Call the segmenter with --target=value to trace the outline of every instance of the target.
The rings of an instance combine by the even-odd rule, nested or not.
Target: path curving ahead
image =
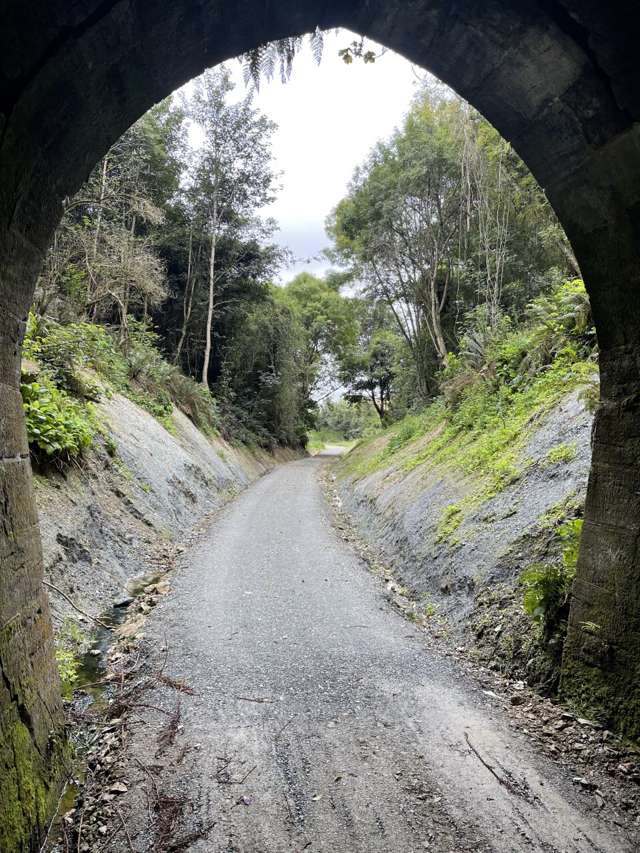
[[[207,837],[185,847],[192,853],[278,853],[291,850],[404,853],[410,851],[631,851],[621,834],[599,823],[585,795],[508,726],[499,709],[427,645],[429,640],[387,604],[380,584],[334,531],[316,474],[327,460],[321,456],[281,466],[252,486],[220,514],[188,554],[174,580],[174,590],[152,613],[146,631],[160,667],[168,647],[167,675],[185,681],[196,693],[184,696],[163,686],[146,695],[145,703],[171,710],[180,702],[180,725],[172,742],[159,746],[157,736],[168,717],[148,709],[144,723],[133,730],[129,771],[130,794],[120,800],[135,851],[152,850],[158,838],[141,791],[148,782],[140,767],[152,768],[155,790],[192,801],[183,830],[215,822]],[[130,849],[121,832],[111,849]],[[502,785],[477,756],[498,771]]]

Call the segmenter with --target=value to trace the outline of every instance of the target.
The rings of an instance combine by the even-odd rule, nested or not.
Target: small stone
[[[510,695],[510,700],[511,705],[516,706],[525,704],[526,699],[524,695],[517,693]]]
[[[592,791],[597,789],[597,784],[583,777],[574,777],[572,781],[576,784],[586,790]]]
[[[600,729],[603,727],[599,723],[583,718],[578,718],[577,721],[578,725],[587,726],[596,729]]]

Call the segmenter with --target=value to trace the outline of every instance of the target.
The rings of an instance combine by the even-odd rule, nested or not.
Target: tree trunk
[[[96,260],[98,249],[99,239],[103,214],[103,210],[106,193],[106,183],[108,163],[108,155],[104,155],[102,167],[100,196],[93,245],[92,262]],[[91,285],[92,279],[89,274],[87,281],[87,292],[86,296],[87,306],[91,303],[92,298]],[[94,302],[93,309],[94,319],[96,306]]]
[[[183,320],[180,337],[174,357],[174,363],[178,364],[179,362],[186,335],[187,329],[191,314],[194,288],[192,285],[192,254],[193,232],[192,224],[190,228],[189,239],[188,264],[184,298],[183,301]]]
[[[211,349],[215,283],[215,263],[216,241],[216,233],[214,229],[211,235],[211,244],[209,262],[209,293],[206,332],[206,338],[201,381],[203,385],[208,386],[208,377]]]

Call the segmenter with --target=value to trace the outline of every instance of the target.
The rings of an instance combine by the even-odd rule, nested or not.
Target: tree
[[[353,302],[340,294],[339,289],[340,282],[329,278],[324,280],[303,271],[284,288],[284,297],[296,312],[305,331],[305,343],[303,353],[303,372],[304,393],[308,396],[320,386],[330,384],[335,372],[335,363],[343,351],[355,343],[358,329]]]
[[[202,147],[197,153],[190,170],[190,183],[188,198],[195,227],[208,241],[207,276],[208,298],[201,382],[208,385],[212,342],[212,330],[217,288],[225,271],[215,262],[218,245],[222,235],[263,237],[272,230],[257,219],[255,211],[273,199],[274,174],[271,167],[270,140],[275,125],[253,108],[251,94],[235,104],[230,99],[233,86],[228,69],[222,67],[205,72],[196,82],[192,96],[184,102],[185,114],[200,128],[204,139]]]
[[[258,303],[248,306],[238,321],[226,348],[223,373],[219,387],[227,412],[238,422],[248,428],[265,447],[275,442],[300,447],[309,424],[307,411],[308,401],[303,387],[300,352],[304,347],[304,331],[294,311],[286,302],[278,288],[272,288],[265,298]]]
[[[400,340],[395,332],[383,329],[377,329],[369,340],[345,353],[341,363],[340,376],[347,389],[345,397],[349,402],[358,403],[368,399],[373,405],[381,422],[385,424],[389,420],[393,386],[397,375]]]
[[[503,312],[521,313],[528,302],[560,274],[575,271],[575,259],[541,189],[506,141],[477,113],[459,99],[440,92],[425,91],[416,100],[401,130],[386,142],[378,143],[365,163],[357,169],[348,192],[328,220],[327,229],[334,242],[333,256],[361,283],[363,292],[374,301],[385,301],[412,357],[418,393],[424,402],[436,390],[438,376],[458,342],[463,319],[478,305],[489,328],[496,328]]]
[[[427,99],[414,108],[408,117],[403,131],[375,148],[366,164],[356,174],[348,196],[338,207],[330,227],[339,255],[354,265],[372,297],[385,300],[396,319],[399,330],[413,354],[421,391],[425,399],[428,392],[427,349],[431,347],[441,365],[446,361],[447,349],[442,317],[447,301],[454,263],[454,250],[460,222],[461,196],[460,164],[456,155],[449,103],[434,106]]]
[[[72,319],[84,316],[94,320],[116,320],[122,342],[126,341],[128,314],[137,311],[143,315],[165,300],[167,293],[164,268],[155,247],[158,230],[164,223],[165,207],[179,186],[183,143],[181,114],[167,101],[155,107],[127,131],[112,147],[95,169],[77,195],[68,202],[63,219],[57,231],[38,283],[36,309],[42,313],[52,310],[60,316]]]

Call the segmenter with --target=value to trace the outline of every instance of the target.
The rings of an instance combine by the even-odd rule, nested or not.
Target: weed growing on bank
[[[532,564],[522,574],[520,580],[524,589],[523,604],[525,610],[533,620],[542,627],[547,642],[558,629],[565,633],[572,585],[576,570],[583,521],[580,517],[566,521],[555,529],[555,536],[561,546],[560,556],[550,562]]]

